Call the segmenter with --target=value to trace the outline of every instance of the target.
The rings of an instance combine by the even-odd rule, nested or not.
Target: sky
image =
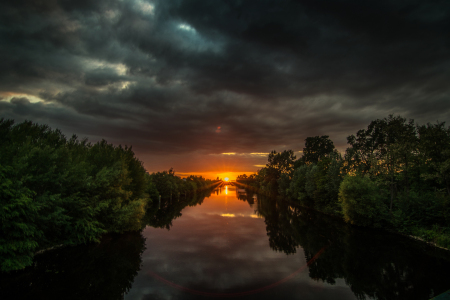
[[[321,1],[269,0],[248,1],[238,0],[47,0],[43,1],[18,0],[0,2],[0,118],[13,119],[17,122],[28,120],[61,129],[67,136],[76,135],[94,142],[103,139],[116,145],[130,145],[149,173],[172,168],[179,174],[230,174],[256,171],[267,163],[267,154],[271,151],[293,150],[299,158],[307,136],[328,135],[340,151],[345,151],[347,144],[346,137],[367,126],[371,121],[392,114],[414,119],[419,124],[450,120],[450,1],[384,1],[336,0]]]

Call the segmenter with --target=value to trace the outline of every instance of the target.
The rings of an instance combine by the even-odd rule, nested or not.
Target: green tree
[[[0,269],[3,271],[9,271],[23,268],[31,264],[34,253],[39,246],[38,241],[43,235],[42,230],[35,225],[35,221],[38,217],[40,212],[40,205],[32,200],[33,192],[24,186],[21,180],[15,180],[16,175],[14,169],[10,167],[4,167],[0,165],[0,217],[1,221],[0,232]]]
[[[333,143],[329,138],[329,136],[325,135],[323,136],[307,137],[305,140],[305,146],[303,149],[303,156],[302,158],[303,162],[308,164],[311,163],[318,164],[319,160],[335,152],[335,147]]]
[[[398,190],[397,181],[402,177],[406,194],[409,194],[410,184],[409,174],[417,154],[417,140],[416,131],[413,120],[406,121],[406,119],[399,116],[390,115],[389,117],[381,120],[372,121],[366,130],[359,130],[356,137],[352,135],[348,137],[348,143],[352,146],[347,150],[346,159],[351,166],[352,171],[364,174],[368,173],[376,177],[390,187],[391,209]]]
[[[368,176],[346,176],[341,184],[339,192],[339,200],[342,204],[344,220],[349,223],[360,226],[375,227],[381,227],[386,224],[388,216],[388,210],[387,205],[383,202],[384,197],[383,192]]]
[[[310,165],[303,165],[296,169],[289,187],[289,194],[292,199],[297,199],[302,206],[313,207],[313,200],[308,192],[306,187],[307,183],[311,176],[310,176],[312,168],[316,166],[312,164]]]
[[[268,163],[266,164],[267,168],[275,170],[278,177],[282,174],[287,174],[291,177],[293,170],[294,162],[296,158],[293,151],[291,150],[285,150],[282,152],[278,153],[275,151],[273,151],[269,154],[268,159]]]
[[[450,196],[450,127],[445,128],[445,122],[437,122],[437,124],[430,124],[419,126],[417,128],[419,135],[419,148],[421,160],[424,170],[423,177],[431,181],[430,184],[436,186],[433,181],[434,181],[442,186],[446,189],[448,195]]]
[[[356,172],[364,174],[369,171],[375,159],[379,159],[381,154],[380,150],[385,146],[385,120],[378,119],[371,122],[366,130],[362,129],[357,132],[356,136],[354,135],[347,137],[347,141],[350,146],[346,151],[345,158],[349,166],[349,172]]]
[[[266,165],[266,172],[264,180],[266,185],[272,193],[277,192],[279,183],[282,183],[283,189],[288,186],[288,182],[292,179],[292,177],[294,170],[294,162],[296,158],[292,150],[286,150],[277,154],[276,150],[271,152],[268,157],[268,162]]]

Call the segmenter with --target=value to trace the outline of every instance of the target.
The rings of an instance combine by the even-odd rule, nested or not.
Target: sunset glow
[[[179,176],[183,178],[187,177],[191,175],[197,176],[201,176],[207,179],[215,180],[217,177],[222,180],[224,180],[224,178],[228,178],[230,182],[236,180],[236,177],[240,175],[245,174],[248,176],[252,175],[250,174],[255,174],[255,171],[244,171],[228,172],[224,171],[214,172],[183,172],[175,170],[177,176]]]
[[[229,178],[227,177],[223,179],[225,180],[224,181],[228,182],[229,180]]]

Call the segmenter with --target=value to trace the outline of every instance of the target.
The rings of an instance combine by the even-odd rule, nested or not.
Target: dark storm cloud
[[[203,154],[227,152],[264,152],[289,148],[300,150],[307,136],[328,134],[341,149],[345,149],[345,137],[366,126],[371,120],[395,113],[422,122],[447,121],[450,110],[450,38],[450,3],[443,1],[265,1],[206,1],[202,0],[152,1],[139,0],[71,1],[17,1],[0,4],[0,74],[0,113],[2,117],[33,120],[61,128],[67,133],[124,144],[132,144],[139,155],[192,153]]]

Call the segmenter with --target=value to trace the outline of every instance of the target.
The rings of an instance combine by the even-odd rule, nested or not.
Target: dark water
[[[450,289],[450,253],[400,236],[371,230],[354,228],[318,213],[294,207],[285,202],[259,198],[250,193],[238,194],[235,187],[228,186],[215,191],[211,197],[168,201],[153,206],[145,220],[149,225],[141,232],[105,236],[100,244],[65,248],[46,252],[36,257],[36,265],[19,272],[0,275],[0,299],[200,299],[219,298],[266,299],[429,299]]]

